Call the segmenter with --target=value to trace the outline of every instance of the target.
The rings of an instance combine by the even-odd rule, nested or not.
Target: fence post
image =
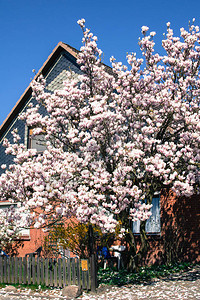
[[[14,274],[15,280],[14,279],[15,284],[18,283],[18,257],[16,257],[14,258],[15,272],[15,276]]]
[[[40,258],[41,264],[41,284],[45,285],[43,284],[45,284],[45,280],[44,273],[45,275],[44,270],[44,259],[42,258]]]
[[[62,258],[63,270],[63,287],[67,286],[66,285],[66,259],[64,258]]]
[[[53,265],[54,260],[51,258],[49,260],[49,266],[50,280],[49,282],[51,287],[53,286],[53,268],[54,270]]]
[[[41,281],[41,271],[42,267],[40,263],[40,258],[38,255],[36,262],[36,275],[37,273],[36,278],[38,286],[39,285]]]
[[[60,258],[58,258],[58,268],[59,280],[58,281],[59,287],[62,287],[63,286],[63,282],[62,269],[62,259]]]
[[[74,286],[76,282],[76,278],[75,263],[75,258],[71,258],[72,273],[72,283]]]
[[[71,285],[71,265],[70,258],[68,258],[67,261],[67,284],[70,285]]]
[[[8,277],[7,275],[8,283],[12,282],[11,281],[11,277],[10,266],[10,258],[11,257],[7,258],[8,270]]]
[[[30,257],[32,256],[28,257],[27,264],[27,270],[28,284],[29,286],[31,283],[31,267],[32,257]]]
[[[7,283],[7,257],[2,258],[4,259],[4,282]]]
[[[81,289],[81,281],[80,266],[80,258],[77,258],[77,282],[79,289],[80,291]]]
[[[53,270],[53,275],[54,279],[53,277],[54,285],[53,283],[54,287],[57,287],[58,279],[57,277],[59,276],[59,280],[61,275],[62,276],[61,270],[59,273],[58,268],[58,261],[55,257],[53,260],[54,269]]]
[[[19,257],[19,284],[23,283],[22,282],[22,257]]]
[[[92,254],[90,258],[90,274],[91,278],[90,276],[91,280],[91,291],[94,292],[96,291],[97,285],[97,271],[96,262],[96,258],[94,254]]]
[[[23,259],[23,284],[27,284],[27,259],[25,256]]]
[[[47,257],[45,260],[45,283],[47,287],[49,284],[49,261]]]

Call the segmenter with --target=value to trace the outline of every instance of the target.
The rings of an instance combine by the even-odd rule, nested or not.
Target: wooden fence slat
[[[18,257],[16,257],[14,258],[15,272],[15,280],[14,280],[16,285],[17,282],[18,284]]]
[[[77,284],[79,288],[80,291],[81,289],[81,283],[80,268],[80,259],[77,259]]]
[[[15,283],[18,283],[18,257],[16,257],[14,258],[15,264]]]
[[[25,256],[23,259],[23,284],[26,284],[27,282],[27,259]]]
[[[54,259],[53,262],[53,267],[54,265],[53,271],[54,281],[53,279],[54,283],[53,285],[55,286],[53,287],[57,287],[57,276],[58,276],[62,275],[58,273],[60,272],[57,272],[57,259]]]
[[[32,271],[32,283],[35,284],[36,280],[36,276],[35,278],[36,273],[35,258],[36,257],[32,257],[32,261],[31,265],[32,269],[31,267]]]
[[[9,260],[9,266],[10,264],[9,273],[10,273],[9,276],[9,283],[10,283],[14,282],[12,281],[13,273],[13,268],[12,261],[12,257],[10,257]]]
[[[62,261],[60,257],[58,260],[58,277],[59,275],[58,280],[58,284],[60,288],[63,286],[62,283],[63,282],[62,277],[62,263],[61,265]]]
[[[44,275],[44,260],[45,259],[41,258],[41,266],[40,264],[41,268],[41,284],[44,285],[45,284]]]
[[[67,286],[66,285],[66,259],[64,258],[62,259],[63,269],[63,287]]]
[[[23,283],[22,282],[22,257],[19,257],[18,263],[19,267],[19,284]]]
[[[41,268],[40,261],[41,261],[39,257],[37,257],[36,264],[36,279],[38,286],[40,284],[41,272]]]
[[[51,257],[49,260],[49,266],[50,280],[50,286],[53,286],[53,261]]]
[[[8,274],[7,279],[8,283],[11,283],[11,273],[10,266],[11,262],[10,261],[10,256],[7,260],[7,268],[8,272],[7,276]]]
[[[86,289],[86,281],[85,277],[86,273],[85,271],[82,271],[82,288],[83,290]]]
[[[49,269],[49,260],[47,259],[45,259],[45,283],[47,287],[49,284],[49,279],[48,281],[49,275],[49,271],[48,273]]]
[[[27,272],[28,284],[31,284],[31,267],[32,257],[28,257],[27,264]]]
[[[14,261],[14,257],[11,257],[11,283],[13,283],[14,285],[15,281],[15,274]]]
[[[68,258],[67,261],[67,285],[71,285],[71,267],[70,258]]]
[[[76,277],[75,262],[75,258],[72,258],[72,281],[74,286],[76,283]]]

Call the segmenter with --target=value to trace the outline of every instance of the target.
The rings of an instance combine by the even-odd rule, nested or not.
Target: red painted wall
[[[165,263],[171,261],[200,261],[200,196],[194,196],[190,198],[178,198],[172,193],[168,194],[170,195],[162,196],[160,205],[161,209],[161,235],[149,236],[150,250],[144,262],[149,264],[156,263]],[[33,252],[42,245],[43,240],[45,233],[40,229],[30,229],[30,240],[24,242],[24,246],[19,249],[19,256],[23,256],[27,253]]]
[[[30,238],[28,239],[23,240],[23,245],[18,250],[18,256],[20,257],[24,257],[25,255],[25,254],[34,252],[41,246],[42,246],[43,241],[45,234],[43,230],[41,229],[30,229]]]
[[[150,236],[149,239],[151,247],[146,260],[146,263],[165,263],[171,261],[183,261],[200,262],[200,196],[198,195],[194,196],[190,198],[182,197],[177,197],[172,193],[168,194],[170,195],[162,196],[160,205],[161,209],[161,234],[156,236]]]

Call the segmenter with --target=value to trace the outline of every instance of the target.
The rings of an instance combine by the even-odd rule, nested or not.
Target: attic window
[[[29,129],[28,134],[28,148],[31,149],[36,149],[38,153],[43,153],[46,149],[46,141],[45,136],[44,134],[34,135],[33,134],[33,129]]]

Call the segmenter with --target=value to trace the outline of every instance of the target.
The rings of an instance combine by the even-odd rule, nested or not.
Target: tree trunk
[[[132,231],[132,228],[129,228],[127,233],[125,239],[127,246],[125,250],[122,254],[122,258],[125,266],[128,271],[133,271],[138,269],[137,258],[137,249],[135,241],[135,239],[134,235]]]
[[[124,256],[125,264],[128,271],[137,271],[139,267],[146,258],[149,248],[150,247],[146,233],[145,227],[146,225],[146,219],[145,221],[141,221],[140,226],[140,235],[138,236],[139,240],[137,245],[135,239],[132,229],[132,224],[129,223],[128,233],[126,235],[125,240],[127,244],[127,248],[123,256]],[[153,197],[154,193],[152,190],[147,196],[146,200],[146,204],[151,204],[152,202]],[[127,222],[126,225],[127,227]]]
[[[149,244],[145,229],[146,221],[141,221],[140,228],[140,248],[138,252],[137,253],[137,258],[138,264],[142,264],[142,260],[144,260],[146,258],[148,250],[149,250]]]
[[[93,256],[91,255],[94,254],[94,241],[93,228],[91,224],[90,223],[88,230],[88,244],[89,252],[89,256]]]
[[[145,227],[146,221],[142,221],[140,227],[140,236],[137,237],[140,239],[137,244],[134,235],[132,231],[132,228],[129,228],[128,232],[126,235],[125,240],[127,245],[126,249],[123,254],[123,258],[124,264],[128,271],[138,271],[139,266],[143,265],[142,264],[142,260],[146,257],[149,247],[149,245],[145,230]],[[137,246],[139,246],[139,249],[137,249]]]

